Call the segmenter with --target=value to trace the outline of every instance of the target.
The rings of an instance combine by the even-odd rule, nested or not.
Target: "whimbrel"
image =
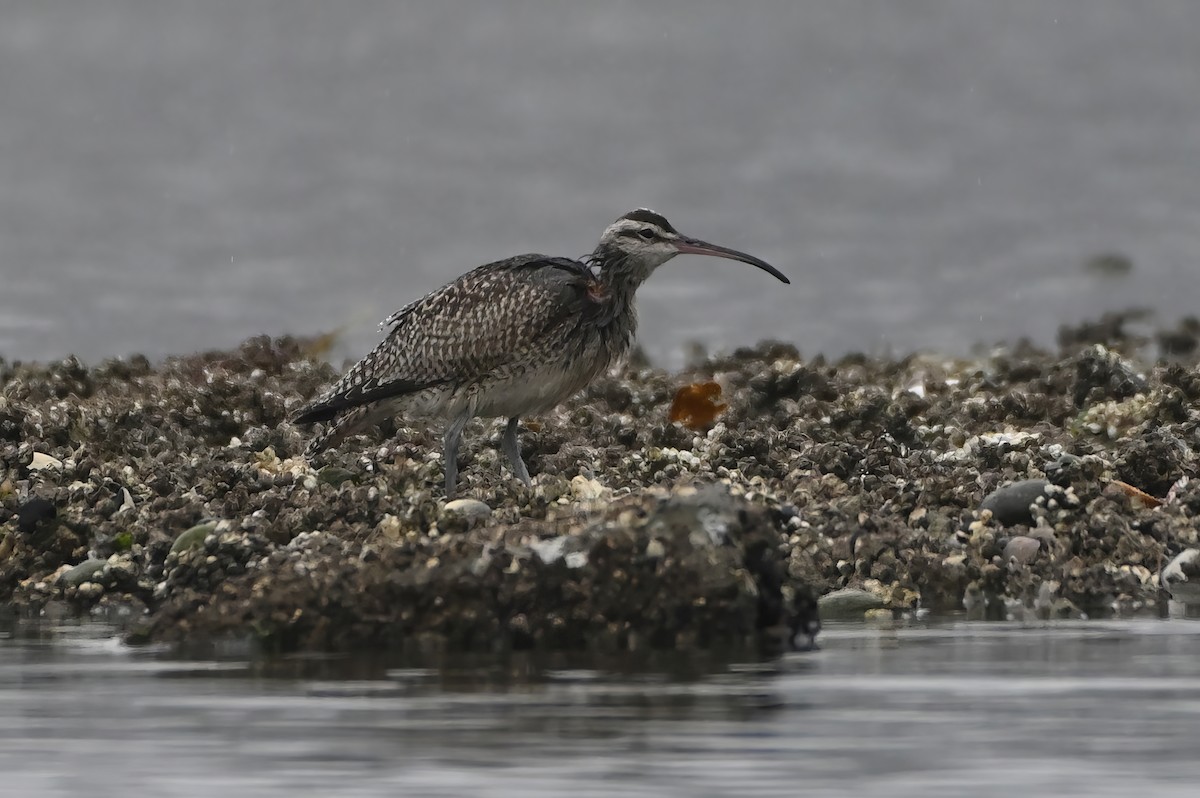
[[[546,412],[572,396],[621,358],[628,351],[636,332],[635,292],[657,267],[679,254],[697,254],[728,258],[756,266],[785,283],[791,282],[772,266],[750,255],[682,235],[661,215],[645,208],[628,212],[607,227],[593,253],[578,260],[535,254],[521,255],[479,267],[392,314],[380,327],[390,329],[383,341],[355,365],[336,384],[293,416],[294,424],[325,422],[329,426],[307,447],[309,457],[393,415],[439,417],[448,420],[443,446],[446,496],[453,496],[457,478],[457,454],[463,429],[472,417],[507,417],[501,448],[517,478],[529,485],[529,473],[521,457],[517,434],[519,417]]]

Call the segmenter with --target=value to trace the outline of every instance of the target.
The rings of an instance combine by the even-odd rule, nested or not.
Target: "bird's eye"
[[[654,230],[649,228],[644,228],[639,231],[638,235],[642,238],[646,240],[654,240],[656,237]]]

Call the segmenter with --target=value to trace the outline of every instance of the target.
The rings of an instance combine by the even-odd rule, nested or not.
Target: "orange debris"
[[[727,404],[718,402],[721,396],[721,386],[715,382],[686,384],[677,391],[669,411],[669,421],[681,423],[688,428],[701,431],[710,428],[719,414],[727,408]]]

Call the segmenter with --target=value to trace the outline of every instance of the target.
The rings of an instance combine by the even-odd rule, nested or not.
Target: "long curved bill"
[[[768,263],[745,253],[692,238],[681,236],[674,244],[680,254],[693,254],[713,256],[739,261],[756,267],[772,275],[785,284],[790,284],[790,280],[784,275]]]

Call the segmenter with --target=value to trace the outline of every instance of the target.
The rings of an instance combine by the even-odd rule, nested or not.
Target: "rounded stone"
[[[885,603],[881,597],[872,592],[856,588],[842,588],[823,595],[818,600],[818,609],[822,618],[831,619],[862,619],[868,611],[884,608]]]
[[[103,594],[105,589],[103,585],[90,581],[86,581],[77,586],[76,597],[84,599],[92,599],[97,598]]]
[[[193,526],[179,535],[171,546],[170,552],[177,553],[186,550],[202,547],[206,538],[217,530],[218,524],[215,520]]]
[[[456,499],[446,503],[442,511],[448,515],[456,515],[472,522],[479,522],[489,517],[492,512],[492,508],[484,502],[473,499]]]
[[[318,482],[332,485],[336,487],[347,481],[355,478],[356,474],[350,470],[333,465],[327,465],[317,472],[317,478]]]
[[[53,503],[41,497],[33,497],[20,506],[17,511],[17,527],[20,532],[27,535],[33,535],[41,526],[57,517],[57,509]]]
[[[90,581],[104,569],[107,564],[107,560],[94,559],[81,562],[62,574],[60,580],[67,585],[77,586]]]
[[[1011,483],[997,489],[983,499],[979,507],[980,511],[987,510],[991,511],[993,519],[998,523],[1006,526],[1018,524],[1030,525],[1034,523],[1034,518],[1030,508],[1040,497],[1046,496],[1046,489],[1052,484],[1044,479],[1028,479]]]
[[[570,488],[572,496],[579,501],[595,501],[612,497],[612,492],[597,480],[586,477],[582,475],[577,475],[571,479]]]
[[[1005,562],[1015,562],[1021,565],[1028,564],[1036,558],[1041,549],[1041,541],[1031,536],[1018,535],[1010,539],[1004,548],[1002,556]]]
[[[1162,570],[1160,576],[1160,584],[1171,596],[1174,600],[1191,605],[1200,605],[1200,549],[1190,548],[1183,551],[1169,562]]]

